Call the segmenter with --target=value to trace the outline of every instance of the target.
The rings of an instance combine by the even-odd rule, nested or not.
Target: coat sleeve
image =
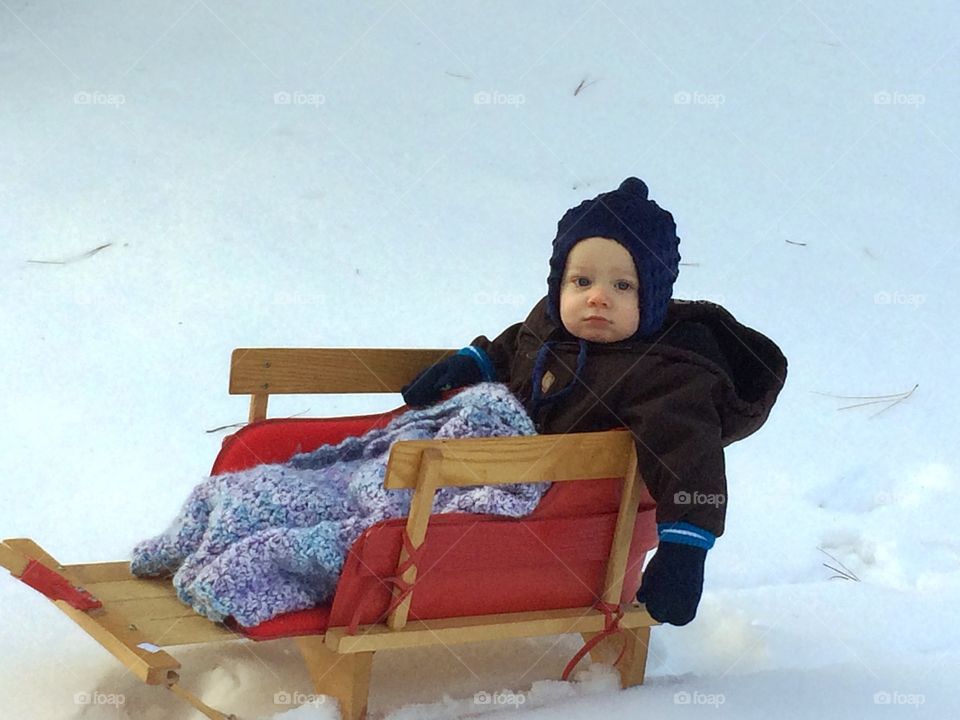
[[[720,394],[719,380],[713,373],[691,371],[689,366],[681,363],[663,367],[656,383],[650,383],[625,401],[621,408],[621,418],[635,437],[640,473],[657,505],[657,523],[687,522],[707,530],[718,537],[723,533],[726,510],[727,492],[721,421],[718,405]]]
[[[484,351],[489,358],[494,368],[497,382],[509,383],[511,379],[511,370],[517,349],[517,337],[523,323],[518,323],[509,327],[494,339],[490,340],[484,336],[480,336],[471,341],[470,345]]]

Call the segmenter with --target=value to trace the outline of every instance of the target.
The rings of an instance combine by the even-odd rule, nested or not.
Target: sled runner
[[[377,650],[501,639],[579,633],[586,643],[565,668],[564,679],[587,652],[598,659],[617,655],[622,687],[643,683],[650,627],[656,623],[635,600],[645,554],[656,545],[655,507],[639,476],[633,437],[624,430],[578,434],[397,442],[393,445],[384,483],[388,489],[411,488],[413,497],[408,517],[383,521],[366,530],[351,547],[331,604],[281,615],[254,627],[209,621],[178,600],[171,580],[133,577],[127,561],[63,565],[30,539],[8,539],[0,543],[0,563],[19,579],[44,594],[145,683],[167,687],[207,717],[222,720],[233,717],[208,706],[180,685],[179,664],[165,649],[173,646],[244,639],[262,642],[294,637],[318,693],[338,698],[344,720],[364,718],[373,656]],[[211,475],[273,462],[385,425],[404,408],[380,414],[324,419],[266,419],[268,395],[284,393],[397,393],[419,370],[453,351],[384,349],[237,349],[232,354],[229,393],[251,395],[249,423],[224,440]],[[534,513],[521,519],[462,513],[430,514],[434,492],[441,487],[553,481]]]

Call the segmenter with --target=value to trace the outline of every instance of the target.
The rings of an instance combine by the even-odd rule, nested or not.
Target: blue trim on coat
[[[496,381],[496,372],[491,361],[486,353],[481,349],[474,346],[467,346],[458,351],[457,355],[461,355],[471,357],[478,365],[481,371],[482,376],[485,381]]]
[[[695,546],[707,550],[712,548],[716,540],[716,536],[704,529],[690,523],[679,521],[658,524],[658,534],[661,542],[670,542]]]

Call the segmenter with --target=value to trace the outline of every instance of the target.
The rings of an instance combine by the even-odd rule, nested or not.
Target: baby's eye
[[[579,287],[585,287],[589,286],[590,282],[589,278],[583,277],[574,277],[573,280],[574,284]]]
[[[633,286],[631,282],[625,281],[619,281],[615,284],[618,290],[625,291],[631,290]]]

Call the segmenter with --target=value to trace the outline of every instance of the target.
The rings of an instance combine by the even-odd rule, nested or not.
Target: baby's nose
[[[592,304],[606,304],[608,300],[606,293],[602,290],[598,289],[594,289],[589,297],[589,301]]]

